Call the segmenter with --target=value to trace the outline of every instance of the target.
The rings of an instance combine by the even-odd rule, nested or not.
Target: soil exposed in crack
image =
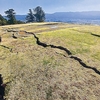
[[[94,67],[89,66],[84,63],[81,59],[77,57],[72,55],[71,50],[70,52],[67,48],[60,46],[50,45],[52,44],[49,45],[45,43],[42,43],[39,39],[34,33],[30,32],[27,33],[32,34],[33,34],[35,39],[36,39],[36,43],[41,46],[43,47],[47,47],[56,48],[64,51],[68,54],[70,58],[75,60],[81,64],[79,65],[81,65],[85,68],[91,69],[96,73],[99,75],[100,75],[100,71],[98,70]]]

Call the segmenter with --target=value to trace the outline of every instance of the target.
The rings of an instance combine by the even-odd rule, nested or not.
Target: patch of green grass
[[[89,48],[79,48],[72,50],[72,54],[76,55],[74,54],[80,54],[89,53],[90,52]]]
[[[76,42],[83,43],[91,45],[95,45],[96,41],[93,36],[90,36],[92,35],[85,33],[87,34],[82,34],[78,32],[73,31],[69,29],[64,29],[62,30],[58,30],[50,32],[45,33],[42,35],[46,35],[48,37],[60,38],[64,40],[64,41],[69,40],[71,41],[69,42]]]
[[[50,60],[44,59],[43,60],[43,65],[46,65],[50,63]]]
[[[92,57],[100,61],[100,52],[96,52],[96,53],[92,55]]]
[[[61,30],[58,30],[50,32],[46,32],[45,34],[45,32],[39,36],[41,41],[45,42],[49,44],[52,43],[50,44],[60,45],[70,49],[71,51],[75,51],[77,53],[87,53],[91,51],[91,46],[94,46],[99,44],[100,40],[95,37],[91,36],[91,35],[86,33],[82,33],[70,30],[71,29],[65,29]]]

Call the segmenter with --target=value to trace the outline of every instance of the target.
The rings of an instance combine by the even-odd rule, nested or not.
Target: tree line
[[[33,22],[44,22],[45,20],[45,13],[42,8],[43,7],[38,6],[34,9],[33,10],[29,9],[29,12],[26,17],[26,23]],[[7,9],[9,10],[5,11],[6,17],[3,17],[0,13],[0,25],[5,25],[18,24],[25,23],[25,22],[18,20],[16,20],[15,14],[16,14],[14,10],[15,9]]]

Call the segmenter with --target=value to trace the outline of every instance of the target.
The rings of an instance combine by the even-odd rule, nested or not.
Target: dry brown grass
[[[91,69],[89,69],[85,68],[81,65],[75,60],[70,58],[66,52],[62,50],[55,48],[51,48],[50,46],[45,48],[36,44],[36,39],[31,35],[28,37],[24,37],[24,38],[19,36],[16,40],[11,37],[12,35],[13,34],[8,32],[2,36],[3,42],[2,40],[2,45],[12,48],[12,52],[8,49],[1,46],[0,47],[0,72],[3,76],[4,80],[5,83],[10,82],[11,83],[7,84],[6,91],[6,96],[7,100],[99,100],[100,96],[100,75],[96,73]],[[85,63],[90,66],[97,68],[100,72],[100,58],[99,53],[100,47],[99,49],[100,38],[92,36],[91,35],[90,33],[86,33],[86,31],[93,32],[93,34],[96,27],[96,33],[99,34],[100,30],[100,26],[88,26],[82,25],[60,24],[53,24],[51,22],[49,26],[45,22],[44,24],[30,24],[0,27],[3,33],[4,31],[5,33],[4,29],[9,27],[12,28],[19,29],[27,31],[37,32],[36,36],[38,36],[40,41],[45,43],[47,44],[51,44],[57,46],[61,46],[66,48],[70,50],[74,56],[76,56],[82,59],[84,63]],[[50,28],[55,25],[60,28],[55,29],[55,30]],[[90,30],[90,27],[92,27],[92,30]],[[47,28],[51,30],[51,31],[47,30]],[[39,32],[38,34],[38,30],[40,30]]]

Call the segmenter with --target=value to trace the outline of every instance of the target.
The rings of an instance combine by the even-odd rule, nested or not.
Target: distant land
[[[65,22],[72,23],[87,24],[96,24],[100,25],[100,11],[85,11],[81,12],[56,12],[52,14],[46,14],[46,21],[49,22],[53,21],[56,22]],[[25,21],[26,15],[16,15],[16,19],[18,20]]]

